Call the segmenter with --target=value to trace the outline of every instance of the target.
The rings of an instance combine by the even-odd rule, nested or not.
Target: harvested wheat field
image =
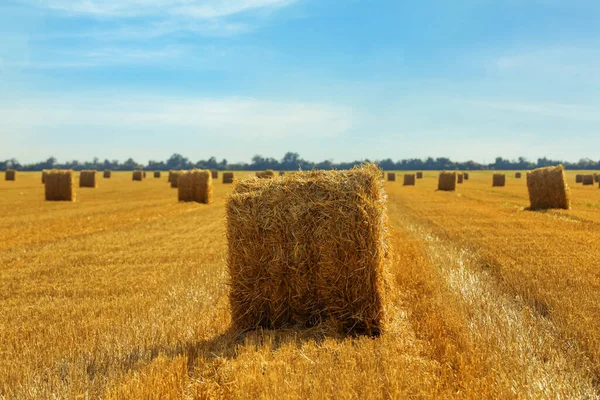
[[[173,190],[160,178],[133,184],[131,172],[115,172],[96,189],[77,191],[77,202],[46,202],[39,172],[19,172],[17,181],[0,183],[0,398],[15,399],[75,398],[130,399],[263,398],[267,399],[414,398],[544,398],[592,399],[600,397],[600,259],[595,249],[600,241],[600,191],[574,184],[576,174],[567,170],[571,210],[529,211],[530,202],[526,179],[506,179],[504,188],[491,187],[492,172],[470,171],[469,184],[457,186],[454,174],[449,181],[454,191],[438,190],[439,172],[425,171],[417,186],[407,189],[393,182],[384,182],[378,169],[353,197],[352,181],[320,175],[312,184],[310,174],[289,174],[274,180],[259,180],[250,172],[235,172],[236,181],[251,177],[256,183],[250,189],[240,187],[232,213],[243,208],[229,234],[261,232],[274,246],[245,246],[243,240],[234,241],[234,254],[254,261],[252,272],[258,279],[282,275],[281,265],[322,265],[329,275],[316,276],[296,270],[310,312],[300,307],[286,309],[295,322],[309,320],[302,326],[295,323],[278,330],[257,329],[241,333],[232,327],[227,237],[226,202],[237,186],[214,180],[211,206],[177,200]],[[334,274],[336,258],[360,259],[366,265],[374,265],[385,253],[391,256],[382,273],[389,283],[384,286],[387,327],[378,337],[339,329],[325,317],[309,313],[320,308],[354,318],[331,301],[341,279],[350,279],[352,271]],[[320,305],[320,292],[310,292],[310,279],[322,279],[316,287],[326,290],[327,306]],[[373,251],[352,253],[352,240]],[[285,191],[295,198],[289,205],[280,202]],[[278,311],[263,301],[261,306],[274,317]],[[287,242],[276,242],[277,232],[287,235]],[[275,286],[269,294],[285,301]],[[326,232],[329,242],[314,240]],[[288,287],[289,302],[293,302],[293,286]],[[265,268],[276,260],[279,270]],[[386,202],[372,209],[371,201]],[[315,239],[307,229],[316,226]]]

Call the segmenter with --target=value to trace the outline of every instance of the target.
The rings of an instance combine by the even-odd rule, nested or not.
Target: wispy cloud
[[[127,135],[130,130],[162,133],[176,137],[180,131],[202,132],[202,136],[213,136],[234,138],[245,137],[269,138],[338,136],[352,127],[352,110],[346,107],[330,104],[274,101],[238,97],[217,99],[209,98],[139,97],[109,97],[93,94],[81,95],[74,99],[22,100],[16,106],[9,104],[0,104],[0,118],[3,122],[0,132],[0,137],[27,132],[49,132],[75,126],[92,126],[96,129],[105,130],[110,134]]]
[[[201,19],[209,19],[229,16],[249,11],[278,8],[291,4],[297,0],[87,0],[83,1],[77,0],[30,0],[33,5],[74,15],[86,15],[104,17],[130,17],[163,15],[167,14],[180,15]]]

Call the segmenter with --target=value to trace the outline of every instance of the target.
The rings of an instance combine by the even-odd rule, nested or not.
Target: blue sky
[[[600,158],[600,3],[595,0],[432,0],[414,1],[252,0],[0,0],[0,159],[14,157],[25,163],[56,156],[60,161],[97,157],[123,160],[130,156],[140,162],[165,159],[176,151],[194,160],[214,157],[246,162],[255,154],[279,158],[288,150],[314,161],[448,156],[456,160],[492,161],[496,156],[537,158],[545,156],[559,159]]]

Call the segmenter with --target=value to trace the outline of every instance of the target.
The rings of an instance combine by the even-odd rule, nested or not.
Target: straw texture
[[[5,172],[5,180],[8,181],[15,181],[16,179],[16,171],[11,169],[7,169]]]
[[[506,178],[505,174],[494,174],[493,177],[493,182],[492,186],[495,187],[504,187],[506,183]]]
[[[457,180],[457,172],[451,172],[443,171],[439,173],[438,182],[438,190],[443,191],[452,191],[456,190]]]
[[[232,172],[224,172],[222,175],[222,180],[223,184],[232,184],[234,180],[234,173]]]
[[[230,278],[230,302],[234,327],[241,331],[262,328],[310,327],[325,321],[341,331],[376,335],[386,328],[387,265],[390,257],[387,239],[388,233],[386,199],[380,170],[373,163],[348,171],[315,171],[290,174],[276,180],[247,179],[238,183],[227,204],[228,270]]]
[[[80,172],[79,181],[79,187],[84,188],[82,187],[89,188],[96,188],[97,186],[96,171],[94,170],[86,170]]]
[[[212,180],[212,173],[207,170],[192,170],[179,174],[178,179],[178,197],[179,201],[190,202],[196,202],[204,204],[211,204],[213,195]]]
[[[45,199],[48,201],[75,201],[76,196],[75,191],[75,173],[71,170],[52,170],[47,172],[45,180]]]
[[[570,209],[570,190],[567,184],[564,168],[561,164],[555,167],[549,167],[537,169],[527,173],[527,183],[530,201],[530,208],[534,210],[545,209]]]

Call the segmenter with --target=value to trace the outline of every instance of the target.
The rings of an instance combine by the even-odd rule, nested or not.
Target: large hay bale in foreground
[[[515,178],[517,179],[521,179],[522,177],[522,173],[520,172],[516,172],[515,174]]]
[[[75,201],[76,197],[75,190],[75,173],[71,170],[52,170],[47,172],[45,180],[45,199],[48,201]]]
[[[230,278],[230,301],[233,326],[240,331],[262,328],[275,329],[290,327],[310,327],[325,321],[341,331],[376,335],[386,328],[387,269],[390,258],[389,251],[386,200],[379,169],[373,163],[348,171],[321,171],[301,172],[272,181],[249,179],[239,182],[227,203],[228,270]]]
[[[419,179],[423,179],[423,172],[416,172],[416,178]]]
[[[212,201],[213,188],[212,190],[212,175],[211,171],[205,170],[192,170],[179,174],[178,179],[178,197],[179,201],[190,202],[196,202],[204,204],[210,204]]]
[[[587,174],[589,175],[584,175],[582,179],[582,183],[585,187],[586,186],[594,185],[594,176],[591,174]]]
[[[493,187],[504,187],[506,183],[506,178],[505,174],[493,174]]]
[[[213,179],[218,179],[219,172],[217,171],[219,170],[212,170],[210,171],[212,179],[215,180]]]
[[[456,190],[458,176],[457,172],[451,172],[443,171],[439,173],[438,182],[438,190],[443,191],[452,191]]]
[[[561,164],[555,167],[549,167],[536,169],[527,173],[527,184],[530,201],[530,208],[534,210],[545,209],[570,209],[570,190],[567,184],[564,168]]]
[[[154,171],[153,174],[154,178],[161,178],[161,171]]]
[[[8,181],[15,181],[16,179],[16,171],[11,169],[7,169],[5,172],[5,180]]]
[[[143,171],[139,170],[135,170],[137,171],[133,171],[132,178],[133,181],[142,181],[144,177],[144,175]]]
[[[464,179],[464,175],[461,173],[457,173],[457,184],[462,184]]]
[[[396,174],[393,172],[389,172],[388,174],[388,178],[387,180],[391,182],[395,182],[396,180]]]
[[[232,184],[234,180],[234,173],[232,172],[224,172],[222,175],[222,180],[223,184]]]
[[[79,179],[79,187],[96,188],[97,186],[96,171],[94,170],[85,170],[80,172]]]
[[[103,173],[103,178],[106,179],[110,179],[112,175],[112,172],[109,170],[104,170]]]
[[[403,185],[406,186],[415,186],[416,180],[416,175],[414,174],[404,174],[404,180]]]
[[[576,183],[582,183],[583,181],[583,175],[581,174],[577,174],[576,177]]]
[[[276,176],[274,171],[272,170],[267,170],[265,171],[258,171],[256,172],[256,176],[261,179],[272,179]]]

